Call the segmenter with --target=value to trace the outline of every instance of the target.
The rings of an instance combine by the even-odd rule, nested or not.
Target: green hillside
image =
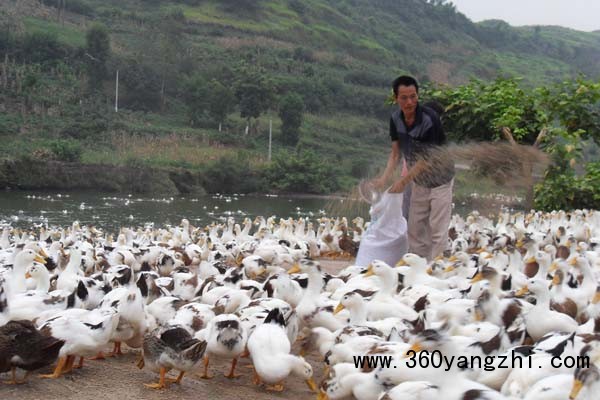
[[[499,76],[522,76],[524,85],[541,85],[582,74],[595,78],[600,77],[600,32],[587,33],[556,27],[532,27],[514,28],[501,21],[472,22],[444,1],[402,0],[178,0],[7,0],[0,3],[0,87],[0,138],[3,142],[0,157],[10,158],[56,159],[118,165],[182,168],[208,173],[224,160],[244,171],[270,168],[266,162],[269,118],[273,120],[274,150],[311,149],[327,170],[318,174],[336,178],[336,183],[310,191],[339,190],[366,174],[368,165],[384,162],[388,148],[387,126],[389,82],[400,73],[412,73],[425,83],[462,84],[472,78],[493,79]],[[304,111],[298,140],[281,134],[290,131],[279,117],[285,101],[301,105]],[[93,45],[86,36],[93,28],[107,33],[110,46],[104,54],[100,41]],[[113,112],[115,74],[119,70],[119,113]],[[264,102],[263,110],[249,112],[244,109]],[[291,93],[297,93],[301,101],[286,98]],[[215,187],[210,178],[203,186]]]

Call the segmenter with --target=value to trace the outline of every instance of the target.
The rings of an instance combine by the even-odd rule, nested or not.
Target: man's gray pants
[[[434,188],[426,188],[413,183],[410,204],[408,223],[408,233],[409,251],[425,258],[430,261],[443,253],[447,245],[449,224],[450,224],[452,209],[452,196],[454,179],[448,183]]]

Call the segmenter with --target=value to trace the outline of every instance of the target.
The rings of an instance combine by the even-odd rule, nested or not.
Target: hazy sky
[[[514,26],[529,25],[558,25],[584,31],[600,30],[600,0],[450,0],[456,5],[457,9],[471,19],[476,22],[488,19],[502,19]]]

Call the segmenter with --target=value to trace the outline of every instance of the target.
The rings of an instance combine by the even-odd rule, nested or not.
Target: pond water
[[[238,223],[246,217],[253,218],[257,216],[276,216],[277,218],[300,217],[315,219],[327,214],[327,210],[332,204],[342,200],[322,197],[261,195],[245,195],[241,194],[194,197],[184,197],[180,196],[164,197],[82,192],[0,191],[0,225],[10,225],[14,227],[29,227],[33,224],[45,223],[49,226],[66,226],[76,220],[83,224],[93,224],[108,230],[116,231],[120,226],[141,226],[147,224],[158,226],[179,224],[183,218],[187,218],[194,226],[205,226],[215,221],[221,222],[232,216]]]
[[[19,191],[1,191],[0,196],[0,226],[9,225],[16,227],[30,227],[34,224],[45,224],[49,226],[67,226],[76,220],[83,224],[91,224],[101,227],[106,231],[115,232],[122,226],[143,226],[150,223],[158,227],[168,225],[177,225],[186,217],[194,226],[204,226],[216,222],[222,222],[231,216],[239,223],[246,217],[253,218],[257,216],[284,218],[292,217],[297,218],[302,217],[314,220],[322,216],[345,216],[350,220],[359,215],[368,220],[368,207],[366,203],[350,205],[347,201],[340,198],[299,196],[249,195],[240,194],[226,195],[219,194],[199,197],[159,197],[74,191],[64,192]],[[472,210],[477,202],[462,201],[455,204],[454,212],[464,215]],[[493,207],[492,213],[500,210],[500,204],[489,202]]]

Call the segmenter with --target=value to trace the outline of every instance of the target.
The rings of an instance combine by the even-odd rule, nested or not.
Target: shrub
[[[289,152],[280,152],[274,157],[273,161],[264,171],[265,186],[269,188],[286,192],[303,193],[328,193],[340,189],[340,184],[338,178],[340,175],[337,166],[323,162],[322,158],[312,151],[306,150],[307,151]]]
[[[246,193],[259,191],[261,188],[261,183],[260,176],[257,170],[251,166],[248,156],[243,151],[235,155],[229,155],[222,157],[213,163],[207,166],[205,170],[204,181],[201,185],[210,193],[215,193],[219,192],[230,193]]]
[[[82,150],[81,146],[78,142],[74,141],[64,140],[54,140],[49,143],[48,147],[54,154],[56,160],[68,162],[78,162],[81,160]]]
[[[80,139],[88,139],[99,135],[105,132],[108,128],[108,123],[105,118],[98,116],[88,116],[84,118],[76,118],[60,132],[61,137],[65,138]]]
[[[600,209],[600,162],[587,163],[585,170],[585,175],[578,177],[570,170],[563,172],[549,173],[541,184],[536,185],[535,190],[535,208],[548,211],[563,209],[564,210],[581,209],[585,208],[590,209]]]
[[[301,97],[297,94],[293,93],[288,93],[281,101],[279,112],[279,116],[282,122],[281,130],[283,142],[288,145],[295,146],[298,142],[300,135],[300,127],[302,123],[304,108],[304,104]]]
[[[45,32],[33,32],[25,37],[23,44],[23,54],[26,61],[30,63],[46,63],[61,60],[65,58],[69,50],[68,46],[61,44],[58,40],[57,35]]]

